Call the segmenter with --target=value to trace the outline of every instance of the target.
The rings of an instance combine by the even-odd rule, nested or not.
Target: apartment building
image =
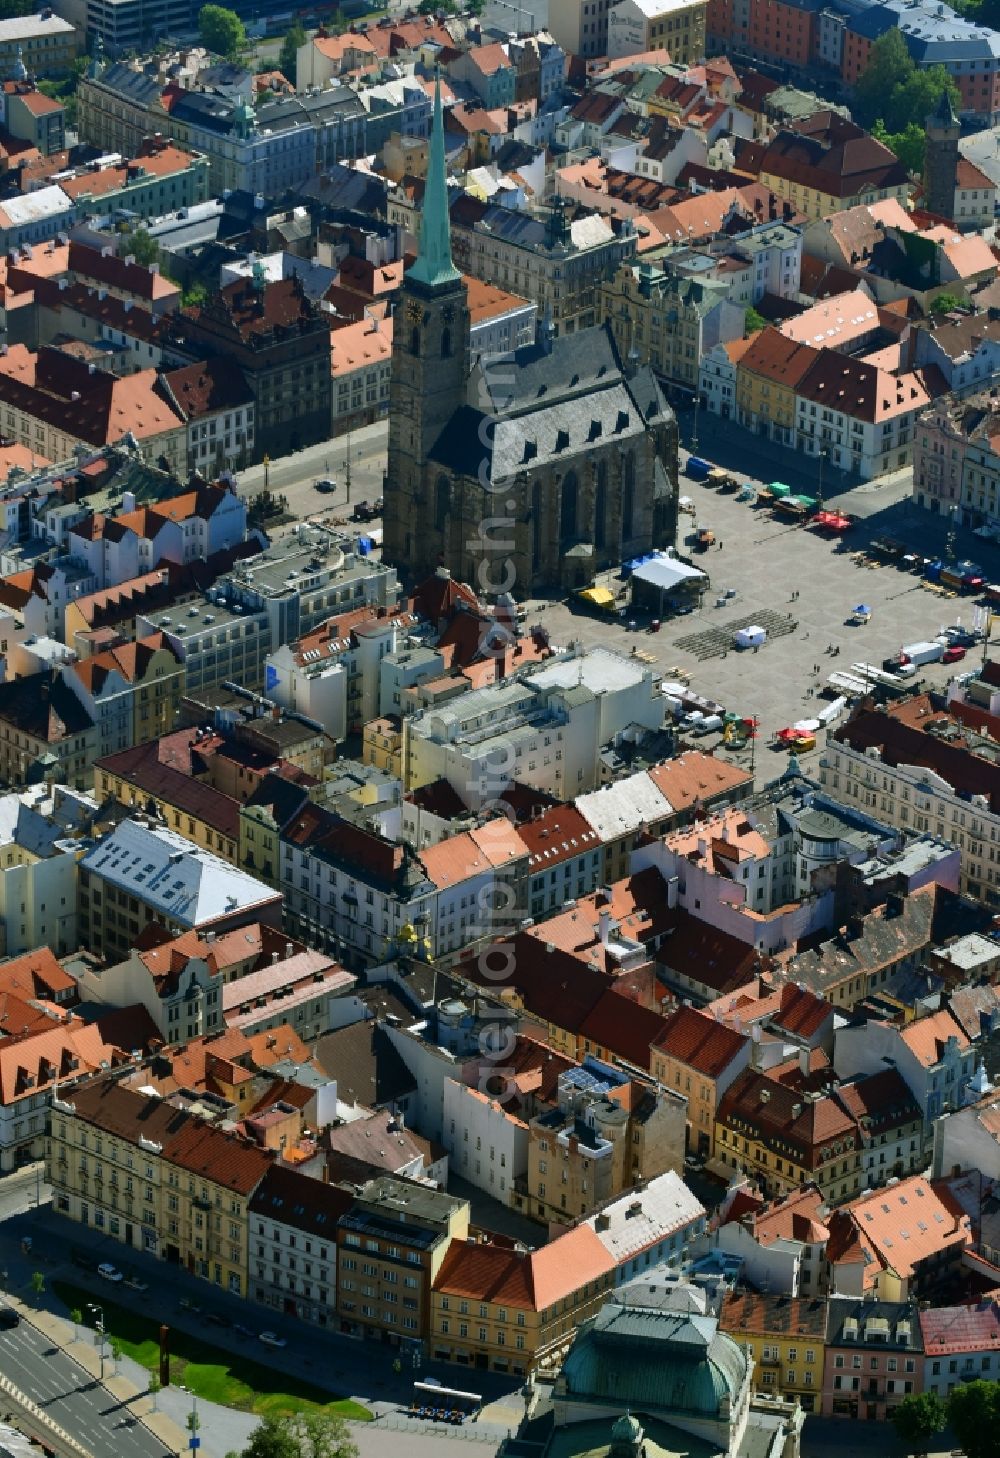
[[[9,1173],[30,1162],[44,1157],[51,1098],[61,1089],[66,1092],[80,1080],[97,1075],[101,1069],[124,1064],[132,1052],[119,1043],[144,1034],[141,1018],[132,1018],[130,1029],[120,1018],[114,1035],[101,1029],[100,1020],[92,1022],[64,1009],[39,1004],[18,976],[18,964],[7,964],[0,975],[8,1030],[0,1038],[0,1173]]]
[[[921,695],[883,711],[863,707],[834,734],[820,757],[819,774],[821,785],[842,802],[875,811],[888,823],[907,830],[934,835],[961,849],[961,891],[990,905],[1000,905],[1000,869],[995,861],[995,848],[1000,837],[1000,774],[987,754],[979,751],[983,741],[946,712],[935,710],[927,696]]]
[[[167,829],[134,820],[123,821],[82,857],[79,866],[78,892],[79,896],[78,926],[81,939],[95,954],[118,960],[127,956],[139,933],[152,922],[163,925],[177,933],[190,930],[221,933],[257,921],[280,926],[282,897],[277,891]]]
[[[798,1088],[780,1080],[777,1068],[766,1074],[748,1068],[731,1086],[720,1102],[716,1120],[716,1157],[725,1166],[751,1172],[765,1195],[784,1194],[806,1184],[814,1184],[828,1202],[850,1198],[861,1189],[863,1140],[858,1123],[833,1094]]]
[[[965,1249],[973,1243],[971,1220],[944,1184],[935,1184],[921,1176],[911,1176],[887,1188],[864,1194],[832,1212],[828,1221],[830,1235],[827,1252],[830,1294],[899,1302],[920,1297],[955,1275]]]
[[[686,1099],[686,1137],[688,1151],[708,1158],[714,1153],[716,1116],[720,1099],[750,1064],[751,1042],[749,1038],[692,1007],[680,1007],[669,1014],[663,1030],[652,1047],[651,1072],[658,1083],[675,1091]]]
[[[52,461],[70,460],[78,446],[90,450],[110,445],[131,434],[177,475],[186,474],[183,423],[160,389],[155,369],[142,370],[121,378],[60,350],[45,345],[35,354],[20,344],[11,346],[0,361],[0,419],[6,436]]]
[[[517,833],[528,853],[526,905],[532,917],[539,920],[563,907],[568,900],[593,893],[604,878],[604,853],[598,833],[573,805],[553,805],[518,827]]]
[[[911,188],[908,172],[891,151],[861,128],[834,111],[823,111],[780,130],[765,148],[759,162],[759,181],[778,197],[787,200],[808,217],[819,218],[864,203],[894,198],[905,207]],[[772,10],[779,11],[784,7],[777,4]]]
[[[565,201],[558,196],[552,200],[549,219],[537,219],[496,204],[483,204],[479,218],[454,217],[452,228],[452,249],[455,264],[463,273],[536,302],[539,317],[550,319],[556,334],[573,333],[599,323],[599,284],[636,252],[637,234],[628,221],[609,221],[597,215],[571,219]],[[587,0],[599,17],[586,23],[599,26],[602,7],[606,15],[609,0]],[[407,207],[401,220],[415,224],[415,214]],[[569,0],[569,4],[582,11],[584,0]],[[389,218],[393,222],[393,197],[390,193]]]
[[[250,1200],[249,1298],[282,1313],[330,1330],[336,1329],[336,1297],[337,1221],[351,1209],[354,1196],[348,1191],[279,1164],[271,1164]]]
[[[55,1211],[130,1248],[166,1255],[168,1233],[165,1209],[166,1162],[162,1158],[164,1148],[190,1117],[168,1102],[125,1090],[113,1079],[99,1078],[53,1099],[46,1158],[46,1176],[52,1187]]]
[[[973,1304],[926,1308],[914,1313],[919,1323],[919,1350],[922,1346],[922,1360],[917,1357],[917,1372],[908,1390],[921,1391],[919,1373],[922,1366],[922,1390],[946,1398],[964,1383],[975,1381],[996,1382],[1000,1371],[1000,1313],[995,1302],[987,1298]]]
[[[807,1414],[820,1411],[824,1373],[827,1319],[827,1302],[817,1297],[792,1297],[781,1294],[748,1293],[728,1295],[723,1302],[719,1319],[720,1329],[729,1333],[752,1356],[754,1367],[754,1385],[758,1392],[797,1402]]]
[[[331,331],[331,367],[332,377],[330,434],[336,436],[372,423],[388,413],[393,331],[393,319],[390,315],[380,321],[366,315],[361,319]]]
[[[688,1263],[694,1243],[705,1230],[706,1211],[675,1171],[669,1171],[624,1193],[587,1218],[584,1224],[592,1230],[614,1263],[614,1284],[621,1286],[656,1269],[680,1270]]]
[[[65,107],[62,103],[38,90],[32,81],[10,80],[3,83],[3,93],[0,99],[0,122],[11,136],[27,142],[43,156],[48,157],[65,149]]]
[[[337,1226],[337,1308],[342,1332],[370,1339],[378,1339],[395,1346],[429,1339],[431,1324],[431,1290],[452,1244],[466,1242],[469,1232],[469,1203],[432,1189],[386,1175],[367,1183]]]
[[[661,1091],[634,1081],[597,1059],[587,1056],[579,1067],[560,1074],[555,1106],[531,1119],[528,1132],[527,1169],[523,1183],[516,1182],[511,1205],[544,1222],[563,1223],[586,1216],[644,1180],[651,1180],[671,1169],[678,1173],[683,1168],[685,1099],[672,1090]]]
[[[823,1290],[826,1276],[825,1259],[829,1230],[824,1222],[830,1212],[816,1186],[809,1185],[767,1203],[746,1187],[732,1184],[711,1226],[712,1247],[741,1261],[743,1274],[755,1289],[794,1297],[816,1295]]]
[[[745,310],[732,296],[727,280],[680,277],[672,271],[646,262],[637,265],[631,262],[622,265],[602,292],[603,317],[610,323],[623,358],[634,346],[659,376],[692,392],[698,388],[700,363],[706,353],[717,346],[743,338]]]
[[[210,476],[226,471],[245,469],[255,457],[255,413],[254,394],[242,373],[229,359],[210,359],[166,372],[161,378],[162,387],[185,422],[188,470]]]
[[[822,1409],[823,1415],[881,1422],[891,1421],[893,1411],[906,1396],[928,1389],[921,1380],[924,1365],[921,1315],[914,1302],[862,1301],[847,1297],[831,1297],[828,1303],[825,1365],[823,1380]]]
[[[578,650],[525,671],[521,676],[466,693],[452,702],[418,713],[404,721],[406,788],[415,789],[439,779],[447,780],[463,801],[474,809],[499,795],[514,779],[565,801],[596,787],[600,780],[600,749],[631,724],[655,730],[662,727],[665,707],[653,672],[600,647],[589,651]]]
[[[273,1162],[273,1154],[254,1145],[243,1138],[192,1118],[176,1131],[164,1148],[166,1168],[164,1185],[165,1257],[235,1295],[246,1295],[249,1252],[249,1201]]]
[[[39,9],[35,13],[3,20],[0,24],[0,71],[6,77],[14,74],[17,64],[32,75],[53,76],[64,75],[70,71],[81,44],[81,37],[75,26],[49,9]]]
[[[523,1185],[528,1169],[529,1130],[525,1120],[480,1088],[447,1076],[443,1081],[441,1139],[449,1154],[449,1164],[453,1172],[505,1205],[514,1201],[519,1179]]]
[[[167,734],[174,728],[184,690],[184,668],[162,633],[153,635],[94,654],[71,665],[64,671],[63,678],[96,726],[96,750],[98,755],[108,755],[132,745],[142,746]]]
[[[614,1261],[589,1227],[582,1224],[529,1253],[485,1240],[454,1241],[434,1281],[431,1297],[430,1354],[437,1360],[519,1376],[526,1375],[544,1361],[552,1362],[561,1349],[571,1342],[579,1324],[596,1315],[613,1285]]]
[[[78,946],[77,920],[76,863],[99,810],[97,802],[85,794],[62,785],[41,784],[0,796],[0,955],[11,957],[41,947],[50,948],[62,957]]]
[[[194,698],[230,680],[252,690],[265,686],[265,660],[275,647],[293,642],[332,615],[364,607],[395,607],[399,591],[396,570],[357,552],[355,543],[325,527],[301,524],[299,530],[253,556],[246,557],[200,599],[179,611],[167,610],[138,616],[137,633],[162,631],[185,663],[187,693]]]
[[[207,158],[166,142],[162,136],[146,138],[135,154],[122,161],[101,158],[70,175],[61,177],[60,184],[81,218],[112,216],[121,209],[142,219],[159,218],[171,211],[195,206],[209,197],[209,162]]]
[[[78,789],[86,789],[92,779],[92,767],[98,741],[96,723],[57,668],[0,683],[0,779],[7,784],[26,784],[33,766],[39,771],[55,762],[64,782]]]
[[[861,1073],[876,1074],[888,1065],[895,1068],[920,1110],[925,1143],[933,1138],[932,1124],[943,1114],[975,1101],[973,1082],[978,1053],[950,1011],[944,1008],[911,1021],[903,1028],[873,1019],[859,1019],[835,1032],[834,1059],[838,1072],[845,1078]]]
[[[708,0],[618,0],[617,4],[610,4],[607,13],[607,56],[615,58],[661,50],[668,52],[672,64],[685,66],[697,64],[705,58],[706,22]]]

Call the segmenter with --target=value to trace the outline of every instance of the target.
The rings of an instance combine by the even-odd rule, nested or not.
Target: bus
[[[411,1404],[410,1415],[428,1417],[441,1421],[460,1423],[476,1414],[483,1404],[482,1394],[445,1387],[435,1379],[429,1378],[413,1382],[413,1398]]]

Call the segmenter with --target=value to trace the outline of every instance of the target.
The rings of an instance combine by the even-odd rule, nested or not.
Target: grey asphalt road
[[[0,1369],[58,1424],[82,1443],[98,1458],[157,1458],[164,1453],[163,1445],[121,1404],[90,1378],[82,1368],[58,1348],[53,1347],[25,1320],[14,1330],[0,1332]]]
[[[266,478],[270,491],[287,496],[289,512],[297,517],[343,515],[348,502],[346,461],[349,448],[351,463],[350,503],[382,495],[387,456],[388,426],[386,421],[379,421],[344,436],[337,437],[275,459],[267,467],[256,465],[238,474],[238,488],[243,495],[251,495],[263,489]],[[338,489],[330,495],[315,491],[315,480],[325,477],[335,479]]]

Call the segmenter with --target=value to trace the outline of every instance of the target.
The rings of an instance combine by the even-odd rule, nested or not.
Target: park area
[[[323,1413],[357,1421],[368,1421],[372,1414],[362,1405],[347,1398],[334,1398],[323,1389],[289,1376],[243,1354],[229,1352],[211,1343],[170,1327],[170,1365],[171,1385],[182,1386],[199,1398],[263,1417],[307,1413]],[[159,1321],[128,1310],[112,1301],[100,1302],[106,1324],[107,1351],[130,1357],[155,1377],[159,1374]],[[92,1292],[57,1279],[51,1287],[70,1315],[86,1313],[93,1304]],[[84,1324],[95,1325],[89,1317]]]

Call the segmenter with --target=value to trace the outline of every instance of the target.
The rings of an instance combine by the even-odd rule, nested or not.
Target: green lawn
[[[171,1350],[170,1367],[172,1385],[184,1385],[197,1396],[235,1409],[257,1413],[262,1416],[321,1410],[358,1421],[370,1421],[372,1414],[360,1404],[345,1398],[334,1399],[322,1389],[286,1376],[248,1357],[222,1352],[207,1341],[171,1328],[170,1339]],[[158,1322],[132,1312],[105,1298],[99,1304],[103,1307],[109,1340],[118,1340],[124,1353],[153,1373],[159,1370]],[[92,1294],[68,1282],[53,1281],[52,1290],[70,1312],[77,1307],[85,1313]]]

